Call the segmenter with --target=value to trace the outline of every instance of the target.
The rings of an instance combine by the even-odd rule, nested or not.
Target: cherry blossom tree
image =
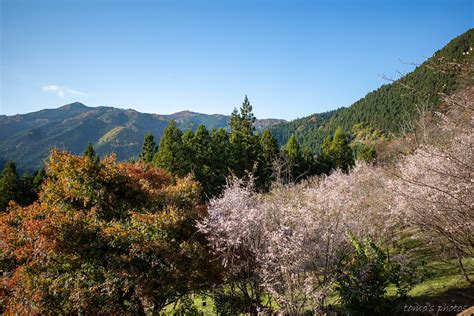
[[[236,296],[243,296],[249,312],[255,312],[262,304],[263,289],[257,261],[258,254],[264,249],[263,215],[258,209],[257,195],[253,193],[253,178],[246,183],[241,179],[234,178],[228,184],[222,198],[214,199],[209,203],[213,213],[198,224],[199,230],[208,235],[208,239],[214,250],[218,254],[222,264],[227,270],[226,281],[230,291]]]
[[[228,185],[222,197],[212,200],[209,207],[209,216],[198,225],[199,229],[208,236],[209,242],[227,270],[229,279],[236,280],[239,275],[246,275],[242,288],[251,288],[255,298],[260,297],[264,290],[275,299],[282,310],[293,315],[299,314],[305,309],[321,309],[326,303],[327,296],[333,291],[333,286],[344,259],[351,250],[348,233],[360,236],[371,236],[377,240],[388,236],[390,212],[389,207],[391,198],[383,185],[384,181],[377,168],[360,163],[349,175],[339,170],[324,178],[318,178],[293,186],[276,186],[269,194],[258,194],[253,191],[252,180],[245,184],[242,180],[235,180]]]
[[[398,165],[398,170],[395,174],[395,179],[389,182],[396,198],[393,210],[407,225],[418,229],[420,237],[428,239],[428,242],[450,249],[457,258],[462,272],[468,281],[472,282],[465,271],[462,258],[474,256],[474,238],[472,232],[474,228],[474,196],[473,192],[474,156],[473,143],[474,115],[473,88],[462,91],[446,99],[445,109],[443,113],[435,113],[438,119],[436,128],[425,129],[419,144],[414,153],[403,158]]]
[[[410,145],[395,166],[373,166],[360,163],[348,174],[338,170],[328,176],[313,178],[295,185],[275,184],[269,193],[261,194],[255,192],[252,179],[246,181],[235,179],[229,183],[222,196],[210,201],[208,216],[198,224],[199,230],[207,236],[209,244],[225,268],[225,284],[231,288],[237,287],[248,299],[253,311],[267,306],[261,302],[265,294],[269,294],[285,314],[296,315],[310,308],[318,314],[324,309],[328,297],[334,290],[335,282],[351,256],[350,235],[360,240],[368,238],[376,243],[389,245],[401,231],[417,231],[420,237],[452,250],[457,258],[462,271],[469,280],[463,265],[463,258],[473,256],[474,242],[472,233],[474,229],[473,158],[472,132],[474,128],[473,89],[466,89],[446,99],[442,112],[431,114],[420,121],[414,140],[407,137],[403,141]],[[405,264],[406,258],[398,263]]]

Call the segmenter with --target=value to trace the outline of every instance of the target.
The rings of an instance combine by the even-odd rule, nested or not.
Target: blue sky
[[[199,1],[123,1],[101,0],[24,1],[1,0],[1,51],[0,114],[16,114],[57,107],[77,100],[91,106],[113,106],[154,113],[170,113],[187,109],[199,112],[228,114],[243,101],[244,94],[248,95],[257,117],[274,117],[290,119],[349,105],[385,82],[381,75],[396,77],[398,71],[407,72],[413,68],[404,62],[420,63],[453,38],[473,27],[474,0],[412,1],[267,1],[263,0],[247,1]]]

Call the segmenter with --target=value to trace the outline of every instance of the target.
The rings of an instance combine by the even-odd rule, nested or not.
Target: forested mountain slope
[[[418,67],[412,72],[393,82],[382,86],[376,90],[371,92],[347,108],[342,108],[334,111],[321,114],[316,114],[287,123],[275,126],[270,130],[277,138],[280,144],[286,143],[291,133],[295,133],[302,144],[309,147],[314,151],[318,152],[319,148],[326,136],[333,133],[338,126],[350,131],[355,124],[360,123],[379,130],[387,134],[398,134],[406,119],[416,119],[417,106],[423,104],[434,107],[439,104],[441,95],[452,93],[464,83],[459,79],[467,76],[461,76],[461,68],[457,64],[473,63],[474,57],[474,28],[450,41],[447,45]]]

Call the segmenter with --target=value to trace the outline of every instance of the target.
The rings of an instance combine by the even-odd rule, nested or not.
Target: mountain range
[[[188,111],[183,111],[168,115],[141,113],[132,109],[122,109],[111,107],[89,107],[79,102],[75,102],[55,109],[47,109],[35,112],[10,116],[0,115],[0,164],[4,164],[8,160],[14,160],[20,170],[31,170],[41,167],[49,152],[52,147],[62,148],[77,154],[81,153],[89,142],[93,144],[94,148],[99,155],[115,153],[119,160],[126,160],[137,155],[141,149],[145,132],[151,132],[158,142],[169,121],[174,119],[181,130],[194,129],[201,124],[205,125],[208,129],[228,128],[230,116],[219,114],[205,114]],[[255,121],[256,130],[262,130],[276,124],[287,122],[279,119],[264,119]]]
[[[98,154],[103,155],[114,152],[121,161],[135,156],[139,153],[144,135],[147,131],[152,132],[158,142],[169,121],[174,119],[181,130],[194,129],[202,123],[209,129],[228,127],[230,116],[219,114],[211,115],[185,111],[167,115],[141,113],[131,109],[126,110],[110,107],[90,107],[77,102],[54,109],[47,109],[27,114],[8,116],[0,115],[0,167],[8,160],[15,160],[19,169],[30,170],[41,167],[51,147],[63,148],[77,154],[82,152],[87,144],[92,143]],[[301,145],[317,153],[324,139],[339,126],[349,132],[355,124],[360,124],[378,130],[386,135],[396,135],[407,119],[416,119],[417,107],[424,102],[434,109],[441,102],[442,96],[452,93],[465,84],[474,84],[473,68],[474,60],[474,29],[470,29],[454,39],[410,73],[371,92],[350,106],[322,113],[318,113],[288,122],[280,119],[258,119],[254,126],[260,131],[268,128],[281,146],[285,144],[292,134],[296,135]]]

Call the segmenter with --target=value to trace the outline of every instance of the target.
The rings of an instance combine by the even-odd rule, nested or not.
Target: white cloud
[[[49,93],[53,93],[62,98],[66,97],[67,96],[76,96],[85,97],[89,96],[86,93],[66,87],[67,86],[51,85],[44,85],[42,88],[43,91]]]

